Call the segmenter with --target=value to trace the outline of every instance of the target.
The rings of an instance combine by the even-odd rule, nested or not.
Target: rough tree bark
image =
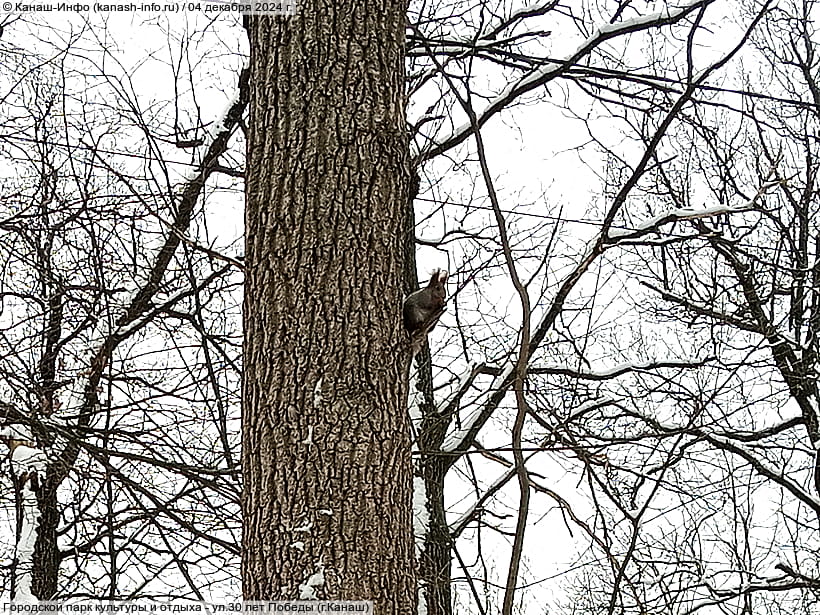
[[[403,96],[406,4],[372,0],[331,2],[301,2],[297,16],[251,18],[246,22],[251,48],[251,94],[247,163],[245,333],[243,397],[243,579],[245,599],[374,599],[377,613],[413,613],[416,607],[411,507],[411,448],[406,403],[407,340],[400,318],[409,163]]]

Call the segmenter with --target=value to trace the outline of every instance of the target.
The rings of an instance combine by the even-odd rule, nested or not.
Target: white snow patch
[[[29,488],[23,488],[23,516],[20,537],[16,547],[17,569],[17,575],[15,591],[15,601],[23,603],[38,603],[37,598],[31,593],[31,585],[33,573],[33,557],[38,528],[41,516],[36,496]]]
[[[319,509],[317,512],[322,515],[328,516],[332,516],[333,515],[333,511],[329,509]]]
[[[427,587],[425,583],[419,583],[418,594],[417,615],[427,615],[427,607],[426,603]]]
[[[290,544],[290,547],[298,550],[302,552],[304,552],[305,548],[305,543],[302,541],[297,541]]]
[[[748,211],[752,205],[747,204],[739,207],[717,206],[698,208],[682,208],[670,210],[652,218],[638,225],[634,229],[614,230],[609,231],[609,239],[613,241],[636,236],[651,230],[658,229],[661,225],[681,221],[714,217]]]
[[[314,387],[313,392],[313,407],[318,408],[322,404],[324,400],[322,395],[322,391],[323,377],[320,377],[317,381]]]
[[[419,372],[415,367],[415,362],[411,357],[410,372],[408,380],[409,391],[408,402],[408,413],[410,420],[410,425],[412,441],[412,450],[414,453],[418,451],[418,435],[421,430],[421,426],[423,419],[421,407],[424,401],[424,395],[422,391],[417,388]]]
[[[227,129],[224,122],[230,110],[239,100],[239,88],[236,89],[233,96],[226,103],[224,107],[217,116],[217,118],[211,126],[209,132],[212,139],[216,139],[219,134]]]
[[[324,568],[323,564],[319,563],[317,565],[317,571],[309,577],[305,583],[299,585],[299,600],[317,600],[318,596],[316,589],[321,587],[325,584]]]
[[[307,522],[303,525],[298,527],[296,527],[292,530],[295,532],[303,532],[308,533],[312,530],[313,524],[312,522]]]
[[[45,472],[47,468],[47,460],[46,456],[42,450],[23,444],[16,446],[13,450],[11,458],[16,473],[20,474],[24,472]]]
[[[33,437],[29,428],[26,426],[18,424],[13,424],[11,425],[7,425],[0,429],[0,437],[4,437],[19,440],[33,441]]]
[[[426,486],[422,477],[414,477],[413,484],[413,521],[415,544],[415,553],[417,560],[420,556],[429,532],[430,522],[429,512],[427,508],[427,501]]]
[[[30,477],[25,483],[22,490],[22,511],[23,515],[20,536],[16,546],[17,574],[15,589],[15,601],[22,603],[38,603],[37,598],[31,593],[31,585],[33,573],[33,559],[38,530],[41,517],[36,495],[30,488]],[[12,458],[12,462],[16,472],[37,472],[45,470],[45,457],[41,450],[21,445],[15,448]]]
[[[143,323],[140,319],[136,319],[130,323],[118,326],[114,333],[115,337],[127,337],[133,333],[133,331],[137,329]]]
[[[681,208],[673,209],[652,218],[638,225],[633,230],[611,230],[608,235],[611,241],[638,236],[651,230],[655,230],[664,224],[685,220],[708,218],[750,211],[754,209],[759,198],[771,189],[779,185],[780,181],[770,181],[762,184],[754,196],[741,205],[734,206],[720,205],[698,208]]]
[[[592,399],[582,403],[570,412],[567,418],[568,421],[573,419],[587,412],[588,410],[615,403],[615,399],[609,396],[603,396],[598,398]],[[671,429],[676,429],[679,427],[667,426]],[[654,416],[653,420],[657,420]]]
[[[620,22],[610,24],[606,24],[598,28],[596,32],[604,35],[634,28],[640,28],[651,25],[656,22],[669,19],[671,17],[679,15],[689,8],[699,3],[701,0],[692,0],[681,5],[673,12],[669,7],[665,7],[664,10],[643,16],[626,19]]]
[[[205,126],[205,138],[203,138],[200,148],[209,148],[214,141],[223,133],[227,131],[225,121],[229,112],[232,107],[239,99],[239,90],[238,86],[233,96],[226,102],[224,107],[210,126]],[[194,164],[183,173],[182,178],[184,183],[188,183],[195,180],[200,176],[202,169],[200,164]]]

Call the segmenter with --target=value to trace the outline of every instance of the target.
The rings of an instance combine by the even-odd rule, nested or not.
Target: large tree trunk
[[[243,581],[245,599],[373,599],[378,613],[413,613],[416,602],[411,513],[411,450],[406,403],[407,338],[401,327],[403,244],[409,176],[403,101],[405,10],[403,2],[302,2],[297,16],[252,18],[247,22],[251,51],[251,94],[247,173],[245,331],[243,401]]]

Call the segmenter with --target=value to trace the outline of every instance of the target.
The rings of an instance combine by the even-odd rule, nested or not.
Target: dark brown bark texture
[[[373,599],[378,613],[414,613],[416,603],[411,504],[411,448],[406,403],[407,338],[401,326],[402,281],[409,175],[409,160],[403,101],[405,4],[368,1],[300,4],[296,17],[251,17],[247,22],[251,53],[251,92],[247,166],[245,328],[243,399],[243,581],[245,599]]]
[[[57,497],[57,486],[45,480],[37,495],[38,505],[41,515],[37,533],[32,566],[32,594],[43,601],[53,598],[57,593],[57,585],[60,559],[57,542],[57,533],[56,529],[60,520]]]

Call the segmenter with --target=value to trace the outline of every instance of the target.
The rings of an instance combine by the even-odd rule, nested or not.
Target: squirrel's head
[[[448,272],[444,270],[436,269],[433,273],[431,278],[428,284],[428,288],[432,291],[433,298],[438,300],[439,304],[443,306],[446,295],[446,289],[445,285],[448,276]]]

